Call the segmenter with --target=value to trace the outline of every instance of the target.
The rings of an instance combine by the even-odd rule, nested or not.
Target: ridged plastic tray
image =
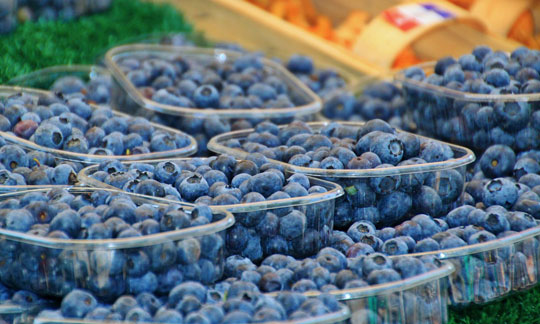
[[[407,324],[423,323],[428,324],[439,324],[446,323],[448,319],[447,307],[448,301],[448,276],[452,274],[455,269],[452,263],[444,261],[438,269],[432,270],[420,275],[394,282],[360,288],[336,290],[328,292],[339,300],[346,303],[351,311],[351,323],[382,324],[398,323]],[[310,297],[315,297],[322,293],[313,291],[304,293]]]
[[[57,157],[67,160],[71,160],[86,163],[98,163],[105,160],[115,159],[121,161],[145,160],[163,158],[188,156],[194,154],[197,149],[197,144],[194,138],[188,135],[190,139],[190,144],[183,148],[161,152],[153,152],[145,154],[121,155],[110,155],[106,156],[85,154],[50,148],[41,146],[35,143],[6,132],[0,132],[0,135],[8,142],[20,145],[28,149],[37,150],[53,154]],[[13,87],[5,86],[0,86],[0,97],[7,97],[22,92],[36,97],[50,95],[50,92],[41,90],[14,86]],[[158,124],[152,123],[152,126],[156,129],[165,131],[171,133],[181,133],[180,131]],[[116,111],[112,112],[117,116],[123,116],[128,117],[130,116]],[[98,106],[91,106],[95,108]]]
[[[267,322],[263,322],[266,324],[347,324],[351,314],[347,306],[342,306],[340,311],[315,317],[299,320],[277,321]],[[100,324],[115,323],[134,324],[134,322],[129,322],[125,321],[121,322],[113,321],[101,321],[78,319],[68,319],[62,320],[42,318],[36,318],[34,321],[35,324]],[[158,324],[156,323],[148,322],[148,324]]]
[[[451,170],[455,170],[465,179],[466,166],[475,160],[475,156],[473,152],[467,148],[451,144],[448,144],[453,151],[455,157],[446,161],[403,166],[395,166],[386,168],[364,169],[359,170],[353,169],[335,169],[329,170],[297,166],[287,163],[270,159],[269,161],[280,164],[288,171],[293,172],[301,173],[335,182],[342,186],[349,195],[348,188],[354,191],[359,182],[365,182],[374,177],[389,177],[398,175],[402,177],[414,177],[414,174],[419,173],[432,174],[436,177],[434,182],[436,187],[441,182],[440,180],[448,177],[445,173]],[[234,139],[238,140],[242,143],[254,130],[247,130],[232,132],[219,135],[211,139],[208,145],[209,150],[217,153],[228,154],[240,159],[244,159],[249,153],[239,148],[228,148],[225,143],[230,139]],[[348,228],[353,222],[361,219],[350,220],[346,216],[342,221],[335,220],[335,225],[341,229]],[[314,122],[308,124],[313,130],[316,133],[325,126],[329,124],[328,120],[327,122]],[[350,213],[353,213],[355,207],[352,202],[347,201],[346,195],[336,201],[336,205],[341,204],[350,204]],[[461,188],[456,200],[446,205],[456,207],[461,204],[461,194],[464,188]],[[338,122],[343,125],[359,127],[364,124],[357,122]],[[399,218],[392,221],[399,222]],[[433,188],[437,191],[438,188]]]
[[[214,115],[224,119],[237,118],[276,118],[293,117],[317,113],[322,105],[319,97],[279,64],[264,58],[260,59],[268,70],[287,84],[291,92],[290,95],[295,102],[299,102],[298,107],[288,108],[265,108],[255,107],[247,109],[215,109],[209,108],[203,109],[173,106],[158,103],[143,96],[140,92],[126,77],[117,64],[118,59],[129,57],[144,57],[150,55],[163,58],[180,56],[201,62],[224,62],[238,58],[243,54],[235,51],[216,49],[145,44],[134,44],[116,47],[108,51],[105,56],[105,63],[111,72],[116,82],[113,88],[113,106],[133,112],[140,110],[149,110],[168,115],[201,118],[208,118]]]
[[[201,240],[206,237],[215,236],[216,242],[224,242],[225,230],[234,224],[234,217],[229,212],[219,209],[214,209],[214,221],[209,224],[172,231],[137,237],[117,239],[90,240],[78,239],[60,239],[38,236],[4,229],[0,229],[0,269],[0,280],[7,286],[31,291],[42,296],[63,296],[75,288],[88,289],[101,298],[113,298],[128,292],[127,274],[124,270],[129,267],[129,263],[122,264],[122,271],[112,270],[112,262],[123,257],[125,253],[141,254],[150,249],[174,247],[176,243],[189,239]],[[224,258],[223,253],[224,243],[213,256],[203,254],[199,257],[210,260],[216,268],[216,277],[220,277],[219,272],[223,271]],[[167,201],[134,194],[128,194],[136,204],[148,203],[158,206],[168,206]],[[120,190],[74,187],[68,191],[75,195],[87,195],[99,190],[103,190],[120,194]],[[31,251],[30,256],[34,257],[39,264],[34,272],[23,265],[23,259],[29,256],[15,251]],[[10,193],[0,195],[0,201],[18,197],[30,192],[45,192],[49,190],[30,190]],[[174,267],[181,264],[176,260],[167,266]],[[90,261],[93,256],[101,260],[97,264]],[[164,267],[152,270],[157,272],[169,269]],[[189,214],[191,206],[182,204]],[[29,260],[24,260],[27,265]]]
[[[106,68],[95,65],[58,65],[34,71],[30,73],[18,76],[11,79],[6,83],[9,85],[18,86],[37,89],[50,90],[51,87],[57,79],[68,76],[73,77],[78,77],[85,81],[91,80],[97,77],[111,75]]]
[[[253,203],[245,203],[234,205],[220,205],[219,207],[227,210],[234,214],[237,224],[230,228],[229,230],[241,225],[249,229],[255,230],[255,226],[244,221],[249,214],[270,212],[280,209],[279,213],[289,209],[293,209],[298,210],[305,214],[308,221],[307,227],[302,237],[310,237],[306,234],[316,235],[310,242],[312,244],[300,244],[298,248],[289,250],[289,254],[298,257],[304,257],[312,255],[316,253],[321,249],[327,246],[333,226],[333,221],[335,202],[336,199],[344,194],[342,187],[334,183],[327,181],[310,177],[310,184],[324,187],[328,191],[324,193],[309,194],[308,196],[266,201]],[[118,189],[93,178],[92,174],[98,170],[98,166],[95,165],[84,168],[79,174],[79,181],[86,185],[101,188]],[[171,162],[180,161],[188,161],[191,159],[166,160]],[[157,160],[155,161],[148,161],[149,164],[156,165],[161,161]],[[230,254],[238,253],[242,255],[242,251],[234,251]],[[309,250],[302,250],[306,246],[310,246]],[[261,258],[263,258],[268,255],[264,253]],[[317,241],[312,241],[315,237]],[[131,163],[124,163],[127,165]]]
[[[525,134],[517,139],[516,138],[520,131],[532,126],[532,114],[539,109],[540,94],[503,94],[499,95],[464,92],[430,84],[424,81],[420,81],[405,77],[404,70],[395,75],[395,80],[401,84],[409,112],[419,132],[431,136],[456,143],[461,143],[475,149],[484,150],[494,144],[507,144],[509,139],[516,139],[511,146],[514,150],[519,151],[540,148],[538,140],[530,142],[526,141],[531,138],[534,134]],[[526,124],[518,123],[510,118],[505,120],[507,131],[502,132],[507,136],[500,135],[502,130],[496,122],[492,128],[484,129],[465,119],[470,117],[462,115],[462,109],[469,104],[477,104],[481,106],[490,106],[495,110],[497,105],[502,105],[502,110],[510,109],[509,114],[515,109],[514,105],[526,105],[530,115]],[[434,73],[435,61],[418,65],[427,75]]]
[[[502,238],[478,244],[451,249],[412,254],[408,256],[415,256],[434,255],[441,259],[450,262],[455,266],[456,270],[449,278],[449,300],[452,305],[461,306],[473,303],[478,304],[488,303],[513,293],[534,287],[539,282],[540,270],[540,226]]]

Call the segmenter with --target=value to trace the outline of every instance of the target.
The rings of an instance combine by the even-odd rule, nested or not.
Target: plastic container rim
[[[535,237],[540,235],[540,224],[534,227],[508,236],[485,242],[456,248],[433,251],[416,253],[406,254],[406,256],[417,257],[433,255],[441,259],[447,259],[465,256],[494,250],[507,247]]]
[[[475,154],[468,148],[436,140],[419,135],[406,132],[401,130],[396,131],[413,135],[420,138],[427,139],[448,145],[455,151],[463,153],[463,157],[455,158],[440,162],[431,162],[406,166],[394,166],[391,168],[380,168],[356,170],[357,169],[350,169],[328,170],[324,169],[295,166],[291,164],[277,160],[267,159],[273,163],[281,164],[286,170],[305,174],[320,177],[355,178],[375,177],[439,171],[458,168],[469,164],[475,161]],[[248,129],[221,134],[212,138],[207,144],[208,150],[221,154],[230,154],[238,158],[245,159],[249,153],[241,149],[227,147],[222,144],[225,140],[246,138],[250,134],[254,132],[254,129]],[[311,122],[307,123],[312,129],[317,130],[331,123],[331,121],[324,121],[322,122]],[[364,124],[359,122],[341,122],[340,120],[339,124],[347,126],[360,126]],[[278,128],[283,128],[288,125],[282,125]]]
[[[207,118],[211,116],[217,116],[223,118],[269,118],[299,116],[318,113],[322,108],[322,102],[319,97],[291,73],[278,64],[264,57],[260,57],[263,64],[270,67],[286,77],[285,81],[296,88],[291,91],[299,91],[301,95],[307,99],[308,103],[290,108],[259,108],[235,109],[192,108],[161,104],[150,99],[144,97],[136,87],[127,79],[125,74],[121,70],[116,61],[119,56],[133,55],[134,53],[145,52],[161,55],[170,54],[180,55],[184,54],[191,55],[203,55],[220,57],[222,55],[233,58],[237,58],[243,55],[241,52],[230,50],[211,48],[179,46],[148,44],[130,44],[112,48],[105,55],[105,63],[120,86],[137,104],[146,109],[166,114],[180,116],[188,116],[202,118]]]
[[[381,294],[388,294],[406,290],[437,280],[443,279],[447,277],[455,271],[455,267],[450,261],[442,261],[441,266],[436,269],[432,270],[416,276],[392,282],[370,286],[358,288],[336,290],[327,292],[327,293],[335,296],[340,301],[347,301],[380,295]],[[320,291],[309,291],[302,294],[309,297],[316,297],[322,294]],[[268,294],[274,296],[280,293],[278,292]],[[402,257],[406,255],[400,256],[392,256],[392,258]]]
[[[281,321],[275,321],[265,322],[265,324],[328,324],[337,323],[349,319],[351,315],[349,308],[345,305],[341,305],[339,311],[322,315],[321,316],[311,317],[305,319]],[[116,321],[104,321],[80,319],[57,319],[39,318],[35,317],[34,323],[39,324],[108,324],[106,323],[114,324],[119,323],[130,324],[134,324],[134,322]],[[149,324],[153,324],[151,321]]]
[[[29,73],[14,77],[7,82],[8,85],[18,86],[20,84],[32,79],[41,77],[42,74],[55,73],[74,73],[79,72],[92,73],[105,74],[110,75],[110,72],[105,68],[98,65],[93,65],[75,64],[73,65],[57,65],[48,67],[34,71]]]
[[[91,240],[79,239],[61,239],[42,237],[5,229],[0,229],[0,239],[17,241],[23,243],[31,244],[54,249],[81,250],[112,250],[144,247],[174,241],[216,233],[224,230],[232,226],[235,221],[234,216],[229,212],[221,208],[211,208],[214,214],[219,213],[225,215],[224,219],[207,224],[173,231],[164,232],[137,237],[114,239],[95,239]],[[69,193],[84,194],[97,191],[105,191],[113,193],[121,193],[130,196],[133,200],[143,202],[164,206],[168,203],[168,201],[147,196],[123,192],[118,190],[84,187],[67,187]],[[39,192],[48,192],[48,189],[35,189],[33,190],[22,191],[0,194],[0,201],[21,196],[28,193]],[[174,202],[189,210],[195,206],[179,202]]]
[[[64,150],[45,147],[30,141],[2,131],[0,131],[0,136],[13,143],[18,144],[29,149],[36,150],[53,154],[55,157],[79,162],[94,163],[98,163],[105,160],[115,159],[116,160],[125,161],[145,159],[153,159],[171,157],[182,155],[193,155],[197,150],[197,142],[191,135],[172,128],[148,121],[154,128],[175,134],[184,134],[189,138],[190,144],[186,147],[168,151],[147,153],[143,154],[123,155],[94,155],[72,152]],[[52,95],[50,91],[14,86],[0,86],[0,97],[12,95],[19,93],[23,93],[37,96]],[[112,111],[114,115],[122,117],[132,117],[132,116],[113,110]],[[99,105],[89,104],[94,109],[99,108]]]
[[[12,315],[21,314],[29,309],[22,306],[11,303],[3,303],[1,304],[0,305],[0,315]]]
[[[273,200],[268,200],[261,202],[245,203],[230,205],[217,205],[215,206],[229,211],[233,213],[240,213],[296,206],[307,205],[333,200],[344,195],[344,190],[339,184],[324,180],[311,177],[308,177],[311,183],[321,186],[328,190],[327,192],[310,194],[307,196]],[[113,190],[122,190],[92,178],[90,174],[96,171],[98,166],[93,165],[83,168],[79,173],[79,181],[85,184],[93,186],[109,188]],[[124,164],[141,163],[149,163],[170,162],[189,161],[191,158],[183,158],[181,159],[144,161],[128,162]],[[179,203],[176,201],[160,198],[164,201],[172,203]],[[194,205],[194,203],[184,203]]]
[[[500,95],[488,94],[480,94],[455,90],[441,86],[432,85],[424,81],[420,81],[405,77],[405,71],[408,69],[403,69],[395,74],[394,78],[397,82],[401,83],[404,88],[414,86],[419,91],[426,91],[432,94],[451,98],[455,100],[475,102],[487,102],[491,101],[508,102],[519,102],[540,101],[540,93],[526,94],[504,94]],[[410,69],[416,67],[422,69],[424,72],[429,71],[434,71],[434,69],[436,62],[432,61],[430,62],[423,63],[407,68]]]

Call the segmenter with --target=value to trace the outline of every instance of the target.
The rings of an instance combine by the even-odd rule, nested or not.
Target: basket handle
[[[486,29],[484,23],[467,11],[449,3],[431,0],[410,2],[398,5],[385,10],[372,20],[365,28],[352,48],[355,53],[384,68],[391,69],[394,62],[400,53],[418,39],[432,30],[452,24],[467,24],[483,31]]]

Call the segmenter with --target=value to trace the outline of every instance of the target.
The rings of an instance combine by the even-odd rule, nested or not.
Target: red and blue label
[[[454,14],[434,4],[428,3],[423,3],[421,4],[411,4],[398,6],[388,9],[383,12],[383,17],[391,24],[404,31],[410,30],[419,26],[436,24],[442,21],[449,19],[454,18]]]

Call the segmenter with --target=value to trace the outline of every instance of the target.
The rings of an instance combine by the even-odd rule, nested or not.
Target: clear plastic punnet
[[[97,296],[106,300],[130,293],[135,294],[141,289],[146,289],[142,282],[154,282],[151,277],[155,279],[162,273],[176,268],[183,269],[199,268],[199,271],[190,272],[193,276],[184,273],[184,279],[210,284],[219,279],[223,271],[225,230],[234,224],[234,217],[229,212],[219,209],[213,209],[212,222],[202,225],[138,236],[107,239],[71,239],[56,235],[52,237],[35,235],[31,233],[0,229],[1,260],[0,265],[0,279],[4,285],[12,288],[29,290],[42,296],[62,297],[75,288],[87,289]],[[91,199],[92,194],[128,195],[136,205],[147,204],[154,208],[170,208],[171,204],[164,200],[107,189],[72,187],[67,191],[76,198],[82,196],[80,200]],[[213,246],[202,250],[193,258],[177,258],[177,246]],[[49,190],[41,189],[8,193],[0,195],[0,202],[7,203],[30,193],[49,193]],[[193,206],[177,203],[189,216]],[[169,294],[166,290],[156,286],[155,294]],[[210,267],[202,277],[199,264]]]
[[[267,59],[261,58],[265,68],[269,74],[277,77],[289,87],[290,97],[297,106],[290,108],[266,108],[254,107],[246,109],[231,109],[195,108],[183,107],[161,104],[145,97],[127,78],[118,65],[119,59],[141,57],[171,58],[178,57],[188,58],[197,62],[209,64],[214,62],[221,63],[234,60],[241,57],[242,53],[230,50],[160,45],[137,44],[115,47],[105,55],[105,62],[112,74],[117,84],[113,90],[113,105],[121,109],[126,109],[131,112],[139,110],[147,110],[169,115],[184,117],[207,118],[215,116],[225,119],[238,118],[284,118],[315,114],[322,108],[320,98],[283,67],[277,63]]]
[[[415,197],[413,191],[400,194],[399,204],[393,204],[391,208],[383,208],[390,203],[381,202],[383,198],[389,199],[388,194],[379,194],[367,204],[364,194],[365,190],[373,186],[370,179],[376,178],[375,182],[379,183],[411,183],[420,181],[422,185],[429,186],[438,193],[445,202],[439,213],[447,209],[452,209],[462,204],[462,195],[464,187],[466,167],[476,159],[472,151],[464,147],[448,144],[453,153],[454,157],[445,161],[425,163],[368,169],[326,169],[298,166],[275,160],[268,160],[282,165],[286,170],[320,178],[335,182],[342,186],[346,195],[336,200],[336,209],[334,217],[334,228],[346,230],[352,223],[361,220],[369,220],[376,224],[389,225],[398,223],[408,217],[413,210],[412,204]],[[228,140],[239,141],[241,145],[254,130],[250,130],[231,132],[214,137],[208,144],[209,149],[217,153],[229,154],[243,160],[249,153],[241,148],[232,148],[227,146]],[[306,124],[312,129],[315,135],[331,122],[315,122]],[[364,123],[354,122],[339,122],[340,125],[352,127],[361,127]],[[365,213],[367,208],[378,208],[377,216],[373,218],[373,213]],[[421,212],[430,213],[429,209]],[[420,136],[420,139],[427,140],[426,138]]]
[[[233,234],[238,227],[247,230],[251,237],[254,237],[251,248],[261,249],[263,253],[258,255],[258,259],[263,260],[266,256],[276,253],[270,250],[266,251],[267,240],[271,240],[271,237],[259,232],[255,219],[260,220],[268,213],[273,213],[281,217],[286,215],[293,211],[298,211],[306,216],[306,225],[300,236],[292,239],[286,252],[282,252],[297,257],[306,257],[315,254],[321,249],[328,245],[331,232],[333,228],[335,201],[345,193],[340,185],[320,179],[309,177],[310,185],[323,187],[327,192],[313,193],[306,196],[231,205],[220,205],[219,207],[227,210],[234,214],[237,223],[228,230],[231,237],[226,242],[227,254],[245,254],[244,248],[235,247],[236,243],[232,241]],[[84,168],[78,175],[80,182],[93,187],[115,189],[119,189],[91,177],[98,169],[97,165]],[[154,166],[166,160],[145,162]],[[173,162],[190,161],[189,157],[188,159],[167,160]],[[214,158],[207,158],[207,162]],[[129,168],[129,163],[125,163]]]
[[[398,281],[358,288],[335,290],[327,293],[334,295],[339,300],[346,303],[351,312],[351,323],[381,324],[400,323],[406,324],[423,323],[429,324],[446,323],[448,319],[447,307],[448,301],[448,276],[455,272],[454,264],[443,260],[438,268],[416,276]],[[310,291],[303,294],[312,297],[322,294],[316,291]]]
[[[482,151],[495,144],[503,144],[511,146],[516,152],[537,149],[540,144],[535,127],[538,127],[532,116],[539,108],[540,94],[481,94],[465,92],[431,84],[406,77],[404,71],[400,71],[395,76],[396,81],[401,84],[408,109],[408,113],[420,133],[455,143],[459,143],[471,148]],[[476,120],[476,114],[471,114],[468,105],[488,106],[493,109],[496,120],[487,120],[479,124]],[[434,74],[435,62],[430,62],[416,66],[423,70],[427,76]]]
[[[524,231],[491,241],[457,248],[420,253],[410,254],[408,256],[419,256],[432,255],[452,263],[456,270],[448,279],[448,293],[450,304],[457,306],[464,306],[468,304],[482,304],[490,302],[513,293],[528,289],[536,286],[539,280],[540,268],[539,249],[540,227],[538,226]]]
[[[13,78],[6,83],[10,85],[38,89],[51,90],[51,88],[57,80],[63,77],[76,77],[86,82],[102,77],[110,77],[110,74],[106,68],[95,65],[58,65],[34,71],[30,73],[18,76]]]
[[[195,153],[197,149],[197,144],[194,138],[188,135],[189,140],[189,144],[184,147],[166,151],[124,155],[103,155],[79,153],[58,149],[51,148],[39,145],[29,140],[17,136],[9,132],[0,131],[0,136],[8,143],[19,145],[30,150],[35,150],[53,154],[56,158],[84,163],[99,163],[103,161],[112,159],[122,161],[128,161],[145,160],[163,158],[182,157],[189,156]],[[0,86],[0,98],[5,98],[13,95],[22,93],[30,95],[34,97],[36,101],[41,97],[46,96],[50,96],[51,92],[36,89],[13,86]],[[152,127],[156,130],[160,130],[172,134],[185,134],[179,131],[159,124],[151,123]],[[117,111],[113,111],[113,116],[118,116],[129,117],[129,115]],[[96,109],[99,107],[93,104],[91,109]]]
[[[294,320],[264,322],[267,324],[346,324],[351,315],[348,307],[343,305],[339,311],[314,317],[310,317],[306,319]],[[111,324],[116,323],[135,324],[135,322],[123,321],[124,322],[110,321],[101,321],[81,319],[66,319],[62,320],[36,317],[33,323],[38,324],[105,324],[109,323]],[[156,324],[158,323],[146,322],[149,324]]]

